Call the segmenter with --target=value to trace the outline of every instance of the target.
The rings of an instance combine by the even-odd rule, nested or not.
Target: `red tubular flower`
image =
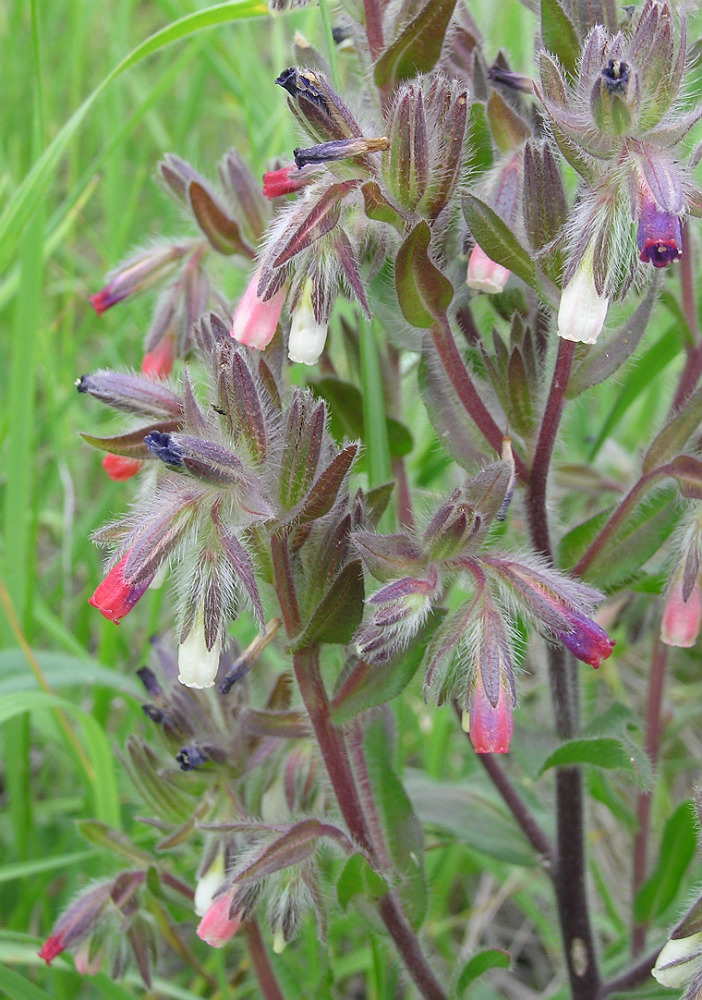
[[[102,465],[109,478],[114,481],[123,481],[129,479],[139,472],[144,464],[143,460],[136,459],[111,453],[107,453],[102,461]]]
[[[169,375],[173,367],[176,351],[174,338],[166,335],[154,350],[149,352],[144,355],[141,366],[141,370],[143,374],[151,377],[165,377]]]
[[[498,702],[494,707],[488,697],[479,675],[476,680],[469,716],[469,736],[476,753],[508,753],[513,732],[513,711],[511,701],[504,684],[500,683]]]
[[[263,193],[266,198],[271,199],[294,193],[304,187],[311,179],[309,171],[301,170],[293,163],[272,171],[267,171],[263,176]]]
[[[591,619],[572,610],[562,609],[571,626],[570,630],[556,633],[557,637],[576,658],[596,668],[600,666],[602,662],[610,656],[615,644],[609,637],[603,628]]]
[[[130,294],[129,290],[122,288],[115,288],[111,285],[108,285],[99,292],[89,297],[90,302],[94,308],[98,316],[101,316],[105,311],[124,299]]]
[[[146,591],[153,579],[153,575],[146,580],[137,584],[129,584],[124,577],[124,568],[130,553],[127,553],[113,568],[102,583],[98,586],[89,601],[90,605],[98,609],[103,616],[117,624],[130,612]]]
[[[65,932],[61,932],[56,934],[52,934],[44,943],[37,955],[49,965],[58,955],[64,951],[66,946],[65,941]]]
[[[227,892],[216,897],[206,911],[197,928],[197,935],[212,947],[219,948],[224,946],[237,932],[243,919],[243,914],[237,914],[231,918],[229,914],[232,898],[232,892]]]

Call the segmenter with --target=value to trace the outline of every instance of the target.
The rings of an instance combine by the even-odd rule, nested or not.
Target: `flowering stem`
[[[505,802],[520,827],[532,846],[542,857],[547,868],[553,870],[554,858],[552,845],[541,829],[536,820],[510,781],[505,772],[498,762],[495,754],[475,754],[478,760],[488,775]]]
[[[432,337],[437,354],[453,387],[466,411],[488,442],[500,456],[502,452],[503,434],[477,392],[454,341],[447,319],[444,315],[432,328]],[[520,455],[515,452],[514,457],[516,473],[524,481],[527,477],[527,469],[524,461]]]
[[[298,686],[308,714],[343,817],[353,838],[365,852],[372,863],[378,864],[379,858],[369,828],[352,768],[344,732],[331,718],[330,704],[321,674],[318,647],[308,647],[293,653],[293,664]],[[411,928],[395,893],[391,891],[378,902],[380,914],[414,983],[425,1000],[447,1000],[447,996],[435,976],[424,955],[417,938]],[[288,634],[292,637],[300,630],[299,609],[286,539],[276,535],[272,541],[272,548],[277,592]]]
[[[551,457],[562,413],[566,391],[575,351],[575,342],[561,339],[560,341],[549,394],[543,415],[530,476],[527,497],[529,519],[534,547],[550,560],[552,557],[546,510],[546,496],[547,480]]]
[[[257,977],[262,997],[266,1000],[284,1000],[284,996],[277,981],[266,950],[258,924],[255,919],[248,919],[241,925],[246,938],[247,947],[253,968]]]
[[[654,642],[647,696],[647,712],[645,745],[647,754],[654,771],[659,757],[661,731],[661,709],[667,662],[668,647],[656,636]],[[646,878],[646,869],[651,792],[647,790],[639,793],[637,804],[638,828],[634,843],[634,849],[632,879],[632,893],[634,897]],[[632,936],[632,953],[635,957],[642,952],[645,945],[646,926],[642,924],[634,924]]]

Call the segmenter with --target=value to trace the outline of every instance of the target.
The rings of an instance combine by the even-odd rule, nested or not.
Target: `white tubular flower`
[[[197,916],[203,917],[212,903],[215,892],[220,888],[224,881],[225,875],[224,855],[222,851],[218,851],[209,867],[197,881],[194,897],[194,911]]]
[[[595,286],[593,272],[593,250],[591,245],[586,251],[574,274],[562,292],[558,316],[558,335],[567,340],[589,344],[595,343],[604,325],[609,305],[609,299],[599,294]]]
[[[291,326],[288,347],[288,356],[291,361],[308,365],[314,365],[318,360],[325,346],[329,324],[318,322],[315,317],[312,301],[312,282],[307,278],[300,298],[292,313]]]
[[[218,636],[212,648],[208,650],[205,638],[203,610],[201,609],[189,633],[179,647],[178,653],[179,681],[186,686],[199,689],[213,687],[218,670],[222,643],[221,636]]]
[[[679,989],[692,977],[699,968],[702,961],[702,931],[683,938],[670,939],[664,946],[659,954],[652,972],[653,977],[662,985],[669,988]]]

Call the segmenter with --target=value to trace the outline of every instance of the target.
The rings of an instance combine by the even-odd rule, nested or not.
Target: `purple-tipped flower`
[[[275,334],[286,295],[285,289],[281,289],[265,302],[258,294],[258,287],[262,272],[258,269],[252,278],[236,310],[230,335],[239,342],[247,346],[262,350],[269,344]]]
[[[99,315],[127,297],[144,289],[156,281],[178,260],[188,251],[186,246],[168,245],[143,251],[127,261],[108,276],[108,283],[101,291],[90,297],[91,303]]]
[[[576,658],[597,669],[605,659],[609,658],[615,645],[601,626],[591,619],[577,612],[566,609],[561,609],[571,625],[570,631],[557,632],[557,637]]]
[[[674,214],[661,208],[651,196],[642,201],[637,237],[638,246],[640,253],[640,260],[647,263],[652,263],[655,268],[662,268],[682,257],[682,238],[680,218]]]

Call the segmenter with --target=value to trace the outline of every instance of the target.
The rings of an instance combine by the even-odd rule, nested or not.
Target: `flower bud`
[[[603,327],[608,309],[609,302],[608,297],[598,294],[594,281],[593,265],[594,251],[591,243],[562,293],[558,315],[558,335],[567,340],[589,344],[595,343]]]
[[[349,139],[333,140],[306,148],[298,148],[294,149],[295,163],[300,170],[307,166],[353,158],[375,152],[386,150],[389,145],[388,137],[367,138],[359,137]]]
[[[102,465],[109,478],[114,481],[123,481],[131,478],[139,472],[144,464],[143,460],[131,458],[126,456],[109,453],[102,459]]]
[[[288,346],[288,356],[291,361],[308,365],[316,364],[325,346],[328,330],[328,323],[318,321],[315,315],[312,298],[312,283],[309,278],[305,281],[301,296],[293,310]]]
[[[101,919],[104,909],[110,898],[114,881],[110,881],[93,887],[81,895],[58,920],[51,935],[44,943],[38,954],[48,964],[66,949],[87,939],[97,927]]]
[[[203,917],[214,901],[214,896],[225,880],[225,861],[223,851],[218,850],[207,870],[198,878],[194,898],[194,910],[197,916]]]
[[[176,354],[175,338],[170,335],[166,335],[155,348],[144,355],[141,366],[142,374],[155,378],[167,377],[172,369]]]
[[[263,176],[263,194],[268,200],[297,192],[309,183],[315,175],[314,170],[299,169],[297,165],[292,163],[273,171],[267,171]]]
[[[102,583],[98,586],[89,600],[89,604],[98,609],[104,617],[118,624],[133,608],[147,590],[153,578],[153,574],[138,583],[127,583],[124,574],[124,568],[130,555],[128,551],[113,568]]]
[[[252,278],[236,310],[230,335],[239,342],[247,346],[262,350],[269,344],[275,334],[286,295],[285,288],[281,289],[265,302],[258,294],[258,286],[261,275],[260,267]]]
[[[349,110],[338,95],[329,85],[322,75],[310,69],[298,69],[293,67],[286,70],[276,79],[276,83],[285,89],[290,96],[289,104],[296,117],[314,139],[319,142],[357,137],[362,135],[360,127]]]
[[[664,946],[658,956],[652,972],[653,977],[662,985],[669,988],[680,989],[694,974],[699,968],[702,961],[702,930],[686,937],[677,939],[670,939]]]
[[[660,636],[662,642],[670,646],[687,648],[695,645],[702,623],[702,591],[699,571],[688,594],[685,593],[685,572],[679,572],[673,586],[666,599],[663,613]]]
[[[563,632],[557,632],[557,637],[576,658],[597,669],[611,654],[616,642],[611,640],[603,628],[590,618],[569,609],[563,609],[563,613],[571,625],[571,630]]]
[[[196,619],[187,635],[180,645],[178,652],[178,679],[184,686],[201,689],[214,686],[215,680],[219,666],[220,656],[222,649],[222,639],[219,631],[213,645],[208,648],[205,635],[204,618],[204,607],[201,607]]]
[[[477,243],[470,254],[467,276],[467,283],[470,288],[492,294],[497,294],[503,291],[511,272],[506,268],[492,260]]]
[[[594,83],[591,93],[591,106],[595,122],[600,131],[613,136],[623,135],[630,130],[633,115],[638,111],[638,79],[635,69],[627,62],[620,59],[610,59]]]
[[[155,282],[178,260],[188,251],[188,246],[166,245],[145,250],[126,261],[123,265],[108,275],[108,284],[98,293],[89,298],[91,303],[99,315],[126,297],[142,290]]]

